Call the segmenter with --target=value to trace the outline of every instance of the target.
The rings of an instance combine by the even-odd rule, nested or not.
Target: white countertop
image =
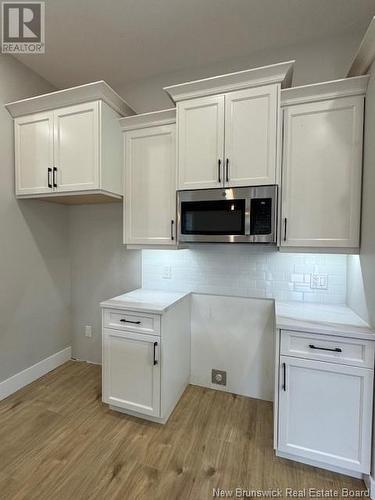
[[[100,305],[104,308],[108,308],[125,309],[129,310],[160,314],[164,313],[169,308],[191,293],[170,292],[154,290],[138,289],[104,301]]]
[[[344,305],[327,305],[293,302],[281,302],[275,301],[276,327],[280,329],[326,334],[337,335],[371,340],[375,340],[375,331],[351,309]]]

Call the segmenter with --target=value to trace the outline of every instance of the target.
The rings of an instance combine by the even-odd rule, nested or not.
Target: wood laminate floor
[[[232,489],[237,487],[250,490],[315,488],[340,491],[344,488],[364,491],[364,485],[361,481],[275,457],[272,447],[272,403],[193,386],[188,387],[167,424],[163,426],[114,412],[101,402],[101,367],[80,362],[68,362],[0,403],[0,500],[81,500],[86,499],[109,500],[131,500],[136,499],[159,500],[204,500],[213,498],[213,488]]]

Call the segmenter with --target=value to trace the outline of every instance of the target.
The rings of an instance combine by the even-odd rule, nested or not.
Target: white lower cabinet
[[[164,312],[155,314],[138,310],[103,308],[103,350],[102,385],[103,401],[115,410],[161,423],[166,422],[190,380],[190,298],[186,297]]]
[[[109,329],[104,331],[104,337],[103,350],[105,362],[105,371],[106,389],[105,400],[110,404],[125,409],[131,410],[156,417],[160,417],[160,338],[155,336],[121,332]]]
[[[278,454],[322,467],[338,469],[348,473],[363,473],[367,475],[370,471],[372,414],[373,370],[334,362],[317,361],[313,359],[281,355],[279,359],[278,422]],[[324,336],[312,335],[311,342],[318,346],[316,337],[323,337],[319,346],[324,346]],[[281,332],[281,345],[284,337],[288,332]],[[336,344],[340,350],[339,337]],[[340,355],[338,351],[332,354]]]

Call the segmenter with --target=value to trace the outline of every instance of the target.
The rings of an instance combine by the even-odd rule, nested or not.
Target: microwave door
[[[184,241],[201,242],[235,242],[236,238],[245,236],[245,226],[250,224],[246,220],[246,203],[245,199],[219,200],[182,201],[180,208],[180,240]]]

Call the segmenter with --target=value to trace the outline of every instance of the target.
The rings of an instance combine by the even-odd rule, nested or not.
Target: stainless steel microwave
[[[178,217],[178,238],[179,242],[202,243],[249,243],[276,244],[277,191],[277,185],[208,189],[189,191],[179,191],[177,195]]]

